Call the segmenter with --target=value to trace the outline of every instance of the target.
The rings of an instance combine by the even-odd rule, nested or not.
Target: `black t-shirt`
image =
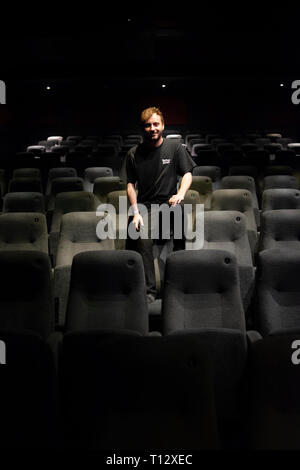
[[[126,163],[127,183],[137,184],[138,194],[138,202],[145,204],[155,203],[160,204],[168,201],[171,196],[177,193],[177,175],[182,176],[186,173],[191,171],[196,166],[194,162],[182,145],[177,141],[170,139],[163,139],[162,144],[156,148],[152,148],[143,143],[133,147],[128,152],[126,158]]]

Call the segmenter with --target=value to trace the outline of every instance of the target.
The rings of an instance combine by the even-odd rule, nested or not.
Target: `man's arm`
[[[192,173],[190,172],[186,172],[182,178],[180,186],[176,195],[174,195],[169,199],[169,203],[171,206],[175,206],[175,205],[180,203],[184,198],[186,193],[189,189],[191,185],[192,181]]]
[[[144,226],[143,219],[138,210],[137,199],[137,195],[136,193],[134,184],[128,182],[127,187],[127,195],[129,200],[130,206],[132,206],[133,211],[134,215],[132,222],[137,230],[139,230],[139,225]]]

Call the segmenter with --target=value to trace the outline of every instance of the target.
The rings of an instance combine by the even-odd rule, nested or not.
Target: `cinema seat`
[[[54,261],[56,256],[57,246],[60,232],[62,216],[67,213],[74,212],[96,212],[97,202],[95,197],[93,193],[85,191],[68,191],[66,192],[62,192],[57,194],[55,198],[51,226],[49,233],[49,245],[50,253],[53,257]]]
[[[100,250],[78,253],[73,259],[66,317],[66,331],[74,331],[90,329],[123,329],[136,331],[142,334],[148,333],[148,311],[146,299],[146,293],[143,264],[141,255],[133,251],[127,250]]]
[[[31,250],[39,251],[48,254],[48,238],[46,218],[44,214],[40,213],[26,213],[22,212],[18,213],[14,212],[15,213],[5,213],[0,216],[0,251],[22,251],[26,250],[33,251]]]
[[[279,248],[275,247],[259,253],[259,266],[257,282],[257,290],[255,314],[255,327],[263,336],[280,334],[291,331],[298,333],[300,332],[300,295],[299,286],[300,262],[299,249]]]
[[[240,291],[238,265],[235,255],[227,251],[202,249],[198,250],[180,251],[172,253],[167,257],[165,276],[165,285],[162,304],[163,330],[165,334],[184,329],[201,328],[227,328],[245,331],[245,317],[241,299]]]
[[[102,229],[103,234],[106,230],[113,234],[113,227],[111,219],[109,216],[98,217],[94,211],[92,212],[72,212],[63,215],[61,221],[61,227],[57,249],[57,253],[54,272],[54,292],[56,304],[57,323],[63,327],[65,320],[65,314],[68,296],[72,262],[75,255],[83,251],[108,250],[114,249],[115,245],[114,240],[105,233],[105,239],[98,238],[98,228]]]
[[[1,285],[0,296],[0,329],[8,329],[19,331],[29,330],[34,331],[46,340],[50,334],[54,329],[54,309],[52,285],[52,276],[49,256],[45,253],[37,251],[4,251],[0,250],[0,281]]]
[[[297,209],[280,209],[276,210],[269,210],[261,213],[261,230],[259,244],[259,249],[260,251],[272,248],[288,248],[297,250],[300,246],[300,211]]]
[[[207,355],[197,338],[183,335],[171,337],[156,337],[142,336],[135,332],[124,330],[106,330],[90,331],[66,333],[63,338],[61,372],[63,396],[62,402],[68,447],[72,449],[96,450],[118,449],[122,452],[131,450],[143,452],[147,449],[172,449],[172,453],[203,450],[219,450],[218,431],[214,400],[214,390],[212,376]]]
[[[6,194],[3,199],[3,213],[14,212],[33,212],[45,214],[45,202],[43,193],[29,192],[12,192]]]

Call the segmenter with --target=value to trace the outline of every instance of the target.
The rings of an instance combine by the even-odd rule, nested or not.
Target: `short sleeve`
[[[188,172],[192,172],[193,168],[197,166],[196,164],[189,154],[187,150],[180,144],[177,149],[176,151],[177,161],[177,172],[180,176],[184,176],[184,174]]]
[[[137,178],[134,166],[133,161],[132,153],[129,151],[126,156],[126,176],[127,184],[130,183],[135,184],[137,180]]]

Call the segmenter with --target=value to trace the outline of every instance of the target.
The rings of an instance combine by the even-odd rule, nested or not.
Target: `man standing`
[[[162,135],[164,128],[164,119],[161,111],[154,106],[141,111],[141,122],[143,127],[144,137],[143,143],[133,147],[128,152],[126,157],[127,191],[128,198],[134,214],[132,222],[137,231],[144,227],[143,215],[139,212],[138,203],[143,204],[148,210],[148,216],[150,221],[149,213],[152,204],[162,204],[166,203],[170,206],[181,204],[192,181],[192,168],[196,165],[180,143],[171,139],[164,139]],[[144,265],[147,291],[147,298],[149,302],[153,301],[157,293],[156,289],[154,263],[152,247],[154,242],[150,239],[138,238],[135,249],[142,255]],[[177,191],[177,176],[182,176],[181,184]],[[138,195],[136,191],[137,185]]]

